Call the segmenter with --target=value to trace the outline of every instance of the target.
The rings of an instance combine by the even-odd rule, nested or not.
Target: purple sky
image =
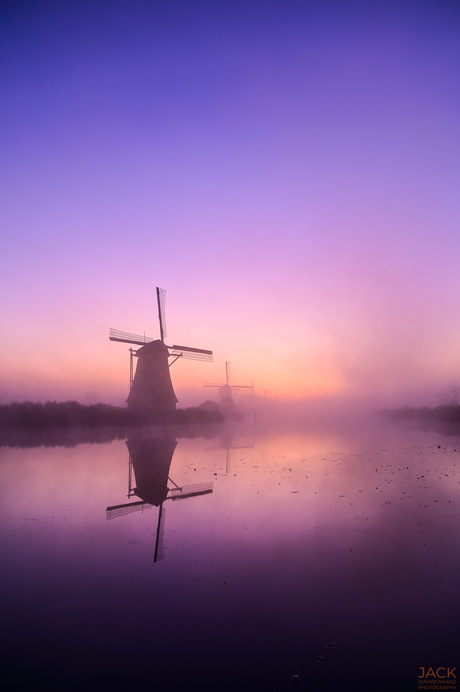
[[[459,186],[460,6],[447,0],[406,2],[285,1],[243,2],[4,2],[0,11],[1,338],[0,345],[1,400],[63,398],[122,402],[127,395],[128,347],[108,342],[108,327],[158,336],[154,286],[166,287],[169,341],[214,350],[214,364],[179,362],[174,367],[173,380],[180,403],[206,398],[202,383],[224,381],[226,360],[231,362],[233,381],[254,383],[258,394],[301,397],[322,394],[374,396],[375,401],[435,404],[438,390],[460,378]]]

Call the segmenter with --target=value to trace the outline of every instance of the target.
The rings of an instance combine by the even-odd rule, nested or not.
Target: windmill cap
[[[138,349],[136,353],[137,357],[156,357],[160,355],[169,355],[168,347],[160,340],[154,340],[144,345]]]

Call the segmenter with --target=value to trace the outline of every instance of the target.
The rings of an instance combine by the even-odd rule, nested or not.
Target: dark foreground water
[[[1,598],[2,689],[15,690],[264,690],[405,690],[431,689],[447,681],[453,690],[459,651],[460,439],[451,435],[379,426],[353,427],[320,426],[282,432],[248,425],[224,431],[215,439],[179,439],[169,434],[146,434],[105,444],[26,449],[0,448],[2,573]]]

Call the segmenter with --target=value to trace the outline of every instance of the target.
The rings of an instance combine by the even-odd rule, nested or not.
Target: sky
[[[118,0],[3,2],[0,9],[0,401],[64,399],[122,404],[128,394],[128,345],[108,341],[109,327],[159,338],[155,286],[166,289],[167,342],[214,350],[213,364],[181,360],[172,366],[172,378],[180,406],[200,402],[211,394],[201,385],[225,382],[225,362],[231,362],[231,384],[254,384],[256,395],[281,399],[361,398],[383,404],[436,405],[440,389],[460,379],[459,181],[460,167],[460,5],[450,0],[304,0],[208,2]]]

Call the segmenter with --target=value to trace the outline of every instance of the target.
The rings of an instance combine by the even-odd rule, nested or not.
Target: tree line
[[[73,400],[63,402],[49,401],[45,403],[28,401],[0,405],[0,427],[4,429],[8,428],[79,427],[125,426],[155,422],[187,423],[192,424],[196,423],[219,422],[223,419],[219,412],[207,411],[197,408],[179,409],[171,414],[157,417],[154,422],[149,418],[136,414],[124,408],[102,403],[86,405]]]

